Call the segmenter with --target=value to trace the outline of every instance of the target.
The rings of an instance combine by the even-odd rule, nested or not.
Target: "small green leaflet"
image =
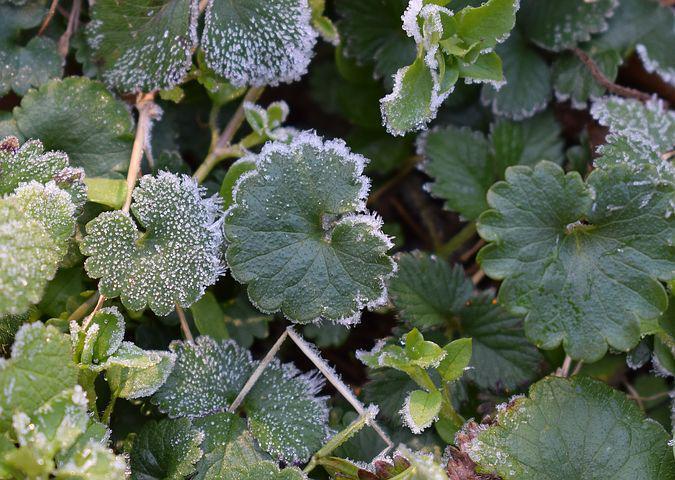
[[[201,44],[206,64],[217,73],[225,77],[235,86],[249,85],[253,86],[276,85],[281,82],[291,82],[299,79],[306,71],[311,57],[317,34],[311,25],[311,10],[307,0],[277,0],[273,2],[266,2],[262,0],[240,0],[236,3],[210,0],[207,6]]]
[[[656,421],[644,418],[643,411],[623,394],[598,381],[583,377],[569,379],[548,377],[531,386],[529,398],[517,398],[501,406],[492,425],[467,432],[467,442],[459,446],[477,463],[479,472],[496,474],[506,480],[534,480],[542,477],[560,479],[582,478],[590,480],[602,480],[610,478],[617,480],[659,480],[675,476],[675,461],[668,443],[670,437]]]
[[[213,284],[223,271],[221,261],[222,235],[220,229],[220,205],[217,197],[205,198],[203,188],[198,187],[196,181],[185,175],[176,175],[162,171],[155,177],[149,175],[143,176],[133,194],[134,202],[131,208],[137,223],[127,213],[120,211],[104,212],[86,225],[87,234],[80,246],[82,253],[89,256],[84,265],[90,277],[100,278],[99,289],[107,298],[120,296],[124,305],[133,310],[140,310],[147,306],[160,316],[171,312],[177,303],[186,308],[202,296],[206,286]],[[136,224],[146,231],[140,233]]]
[[[295,467],[288,467],[280,470],[276,463],[269,461],[263,461],[252,465],[242,466],[234,466],[231,470],[227,471],[221,479],[224,480],[258,480],[262,479],[269,480],[304,480],[307,478],[300,470]]]
[[[104,362],[119,349],[122,343],[125,331],[125,320],[116,307],[107,307],[99,310],[93,317],[84,331],[77,322],[71,321],[70,326],[71,342],[73,346],[75,361],[81,364],[99,364]]]
[[[674,217],[670,216],[673,186],[655,183],[648,170],[636,173],[621,165],[592,172],[585,184],[575,171],[566,175],[559,166],[545,160],[534,168],[519,166],[507,168],[505,182],[496,183],[488,192],[488,202],[492,208],[481,215],[478,226],[479,234],[490,243],[479,252],[478,260],[489,277],[503,280],[499,294],[501,302],[515,314],[524,315],[526,335],[542,348],[551,349],[562,343],[568,355],[590,363],[602,357],[609,346],[627,352],[639,342],[641,323],[657,318],[667,306],[667,295],[659,280],[671,280],[674,270],[672,239]]]
[[[530,0],[523,0],[519,21],[527,37],[539,46],[556,52],[575,47],[578,42],[587,41],[591,38],[591,34],[605,31],[608,27],[606,18],[611,16],[619,2],[615,0],[596,0],[591,2],[583,0],[560,0],[552,1]]]
[[[40,2],[29,2],[25,5],[0,4],[0,66],[0,97],[12,90],[19,95],[25,95],[30,87],[36,87],[46,82],[51,78],[61,77],[63,69],[63,61],[57,52],[56,42],[45,36],[34,36],[24,44],[22,30],[26,30],[39,26],[47,11],[44,5]]]
[[[381,231],[381,219],[365,211],[365,201],[370,181],[362,175],[366,159],[349,151],[342,141],[324,141],[313,133],[303,132],[296,136],[290,144],[268,143],[256,158],[257,168],[241,176],[234,189],[234,203],[225,216],[225,235],[228,242],[226,259],[235,280],[248,284],[248,294],[255,306],[264,312],[282,311],[292,322],[308,323],[322,317],[338,323],[357,323],[363,306],[371,308],[381,305],[386,301],[385,279],[394,271],[393,261],[386,254],[392,243]]]
[[[665,81],[672,85],[675,85],[675,60],[668,48],[664,48],[665,45],[671,45],[675,40],[675,13],[672,8],[664,4],[657,9],[654,16],[656,20],[648,23],[652,28],[650,32],[641,38],[636,46],[636,50],[646,70],[657,74]]]
[[[133,123],[132,118],[125,104],[110,93],[102,83],[83,77],[69,77],[63,80],[53,80],[37,90],[31,90],[22,100],[20,106],[14,109],[13,116],[20,134],[25,138],[39,138],[47,149],[63,151],[69,156],[71,165],[83,168],[87,176],[119,176],[127,170],[133,139]]]
[[[175,356],[170,352],[151,350],[146,351],[129,342],[122,342],[118,349],[106,361],[101,367],[106,373],[105,375],[112,392],[120,398],[132,399],[150,396],[164,383],[171,372],[175,361]]]
[[[410,393],[405,402],[401,411],[402,418],[404,419],[404,424],[410,428],[413,433],[418,434],[438,420],[438,414],[441,408],[442,396],[439,390],[428,392],[421,390],[415,390]]]
[[[184,79],[192,63],[192,53],[197,44],[197,32],[198,0],[144,0],[137,2],[110,0],[100,0],[95,3],[91,13],[92,19],[87,28],[87,40],[96,58],[104,64],[103,78],[107,84],[123,92],[147,92],[159,89],[169,89],[178,84]]]

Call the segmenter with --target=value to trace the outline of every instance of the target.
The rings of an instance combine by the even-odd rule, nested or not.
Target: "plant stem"
[[[84,317],[92,306],[94,306],[98,301],[101,294],[97,291],[84,302],[74,311],[70,315],[67,320],[70,321],[78,321]]]
[[[622,86],[615,83],[605,76],[593,59],[584,51],[576,46],[572,50],[580,60],[587,68],[597,83],[606,88],[609,92],[626,97],[636,99],[644,102],[651,98],[650,94],[631,88]]]
[[[267,365],[270,363],[289,334],[287,329],[279,338],[261,361],[253,373],[228,409],[228,412],[234,413],[248,393],[262,374]]]
[[[465,424],[465,420],[455,409],[453,405],[448,386],[447,384],[442,390],[442,403],[441,412],[444,417],[452,421],[455,426],[459,429]]]
[[[101,418],[101,422],[105,424],[105,425],[109,425],[113,410],[119,393],[116,391],[111,393],[111,398]]]
[[[374,192],[369,197],[367,201],[367,205],[372,205],[385,193],[390,189],[402,181],[409,173],[413,171],[417,164],[421,161],[422,157],[415,155],[409,158],[405,166],[393,177],[381,186]]]
[[[448,259],[459,248],[476,234],[476,223],[472,221],[468,223],[455,235],[446,243],[437,249],[436,254],[440,257]]]
[[[240,105],[233,115],[223,131],[211,148],[203,162],[195,172],[193,176],[199,183],[203,182],[216,165],[223,159],[222,154],[229,147],[232,140],[245,119],[244,106],[245,102],[256,102],[264,90],[264,87],[254,87],[249,89]]]
[[[177,303],[175,305],[177,314],[179,318],[180,324],[181,329],[186,340],[190,341],[194,340],[190,330],[183,308]]]
[[[82,329],[85,330],[97,312],[99,311],[106,299],[105,295],[100,294],[97,302],[94,308],[90,314],[86,317],[82,325]]]
[[[138,178],[140,171],[142,155],[148,140],[152,121],[159,113],[158,107],[154,103],[154,92],[146,94],[139,94],[136,105],[139,114],[136,131],[127,176],[127,193],[125,202],[121,211],[129,212],[132,199],[132,194]]]
[[[61,57],[65,58],[68,53],[70,39],[79,26],[79,20],[81,9],[82,0],[73,0],[70,12],[68,16],[68,21],[66,30],[59,39],[58,44],[58,51]]]
[[[572,360],[570,356],[566,355],[564,360],[562,366],[559,371],[559,376],[564,377],[568,377],[569,375],[569,371],[571,366]]]
[[[52,19],[55,13],[59,0],[52,0],[48,12],[39,29],[37,35],[40,36],[42,35],[48,26]]]

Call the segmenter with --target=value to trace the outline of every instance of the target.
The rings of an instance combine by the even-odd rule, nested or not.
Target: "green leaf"
[[[129,342],[122,342],[114,354],[101,366],[106,372],[106,376],[112,392],[118,397],[132,399],[150,396],[164,383],[172,371],[176,356],[170,352],[150,350],[144,350]]]
[[[494,424],[479,432],[462,447],[478,465],[480,472],[497,474],[506,480],[514,479],[569,478],[631,480],[635,479],[654,480],[675,476],[675,463],[668,441],[670,437],[658,423],[650,419],[646,419],[638,407],[621,393],[598,381],[583,377],[570,379],[549,377],[531,386],[529,398],[519,398],[507,405],[498,412]]]
[[[673,192],[672,186],[655,184],[646,173],[635,173],[623,166],[592,172],[585,185],[576,171],[565,175],[561,168],[551,162],[541,162],[534,168],[517,166],[507,169],[506,181],[495,184],[487,196],[492,210],[482,213],[477,230],[490,244],[482,249],[478,256],[481,266],[490,277],[503,280],[500,290],[500,300],[514,313],[525,316],[525,332],[541,348],[552,349],[562,342],[568,356],[590,362],[600,359],[609,346],[626,352],[636,345],[640,336],[640,323],[657,318],[667,305],[666,291],[658,281],[672,278],[674,265],[672,252],[673,218],[668,218]]]
[[[608,27],[606,18],[611,16],[619,2],[612,0],[599,0],[591,2],[580,0],[559,0],[552,2],[548,2],[536,0],[523,0],[523,5],[520,11],[519,22],[528,38],[540,47],[557,52],[575,47],[579,42],[587,41],[591,38],[591,34],[605,31]]]
[[[124,204],[127,192],[126,179],[114,179],[98,177],[85,178],[84,182],[87,187],[87,200],[91,202],[98,203],[114,209],[121,209]]]
[[[235,186],[241,176],[250,171],[255,170],[256,166],[255,160],[249,157],[245,157],[236,161],[229,167],[221,185],[220,194],[223,199],[223,208],[227,209],[232,205],[234,198],[233,194]]]
[[[235,188],[235,202],[225,216],[225,235],[229,243],[226,254],[227,262],[235,279],[248,284],[248,293],[252,302],[263,312],[281,311],[294,322],[309,323],[321,317],[339,323],[358,323],[361,308],[380,306],[386,299],[384,280],[393,272],[393,262],[386,254],[392,243],[380,230],[381,222],[377,217],[365,213],[365,198],[370,183],[362,174],[365,158],[349,152],[343,143],[336,141],[324,142],[314,134],[306,132],[295,137],[290,145],[275,143],[267,144],[256,158],[257,169],[241,177]]]
[[[665,81],[672,85],[675,85],[675,60],[672,55],[664,45],[671,45],[675,40],[675,12],[664,3],[654,14],[652,18],[646,23],[650,28],[649,33],[641,37],[636,46],[636,50],[646,70],[657,74]]]
[[[37,90],[32,90],[23,98],[20,106],[15,108],[13,114],[22,135],[27,138],[40,138],[46,149],[62,151],[68,155],[71,165],[83,168],[88,176],[119,176],[127,169],[133,140],[133,124],[131,116],[125,104],[108,92],[103,84],[84,77],[69,77],[63,80],[53,80]]]
[[[53,40],[44,36],[26,37],[21,32],[39,26],[47,10],[42,2],[29,2],[25,5],[14,5],[4,4],[0,5],[0,63],[3,67],[0,71],[0,97],[12,90],[19,95],[25,95],[30,87],[37,87],[52,78],[61,76],[64,62],[57,52],[57,45]],[[25,38],[30,38],[28,42],[24,44]]]
[[[422,368],[427,368],[433,366],[437,366],[445,356],[445,351],[433,342],[424,340],[423,335],[415,328],[406,335],[405,340],[405,346],[404,351],[407,358],[411,363]]]
[[[461,377],[471,361],[472,355],[472,338],[461,338],[448,343],[443,349],[446,354],[437,369],[442,378],[447,382],[453,381]]]
[[[457,34],[466,44],[478,49],[483,53],[487,50],[491,49],[508,37],[515,24],[517,11],[519,7],[519,1],[509,0],[489,0],[477,7],[469,6],[459,11],[455,16],[457,24]]]
[[[23,325],[16,335],[10,359],[0,363],[0,390],[3,394],[0,398],[0,431],[7,431],[12,421],[12,415],[16,412],[21,412],[29,416],[33,415],[44,403],[64,390],[75,387],[77,380],[77,366],[72,362],[69,338],[52,327],[37,322]]]
[[[252,345],[255,338],[266,338],[268,335],[268,324],[274,317],[262,314],[251,305],[244,293],[223,305],[224,318],[229,334],[239,345],[248,348]]]
[[[151,420],[145,424],[135,439],[131,450],[130,461],[133,480],[149,480],[153,479],[170,480],[181,480],[195,472],[195,463],[203,456],[200,447],[204,434],[198,430],[194,429],[190,420],[183,418],[174,420],[166,419],[159,421]]]
[[[127,478],[127,465],[124,457],[115,455],[112,451],[104,447],[97,443],[91,442],[85,448],[76,450],[58,468],[54,474],[56,478],[62,478],[88,480],[122,480]]]
[[[399,69],[413,62],[415,58],[415,42],[409,38],[401,27],[401,17],[408,4],[408,0],[342,0],[336,4],[336,9],[342,18],[339,22],[338,26],[344,45],[345,54],[349,57],[355,59],[359,64],[373,63],[375,77],[388,79]]]
[[[76,322],[71,322],[70,326],[71,332],[71,341],[74,347],[75,361],[86,365],[91,364],[98,365],[104,362],[119,349],[122,343],[125,331],[125,325],[124,318],[116,307],[108,307],[98,310],[84,331]]]
[[[133,310],[141,310],[147,306],[160,316],[171,312],[177,303],[187,308],[203,295],[205,287],[214,283],[222,272],[221,259],[222,237],[219,226],[220,207],[216,197],[204,198],[204,191],[187,175],[179,176],[161,171],[157,177],[147,175],[141,178],[139,185],[133,192],[134,203],[131,208],[137,224],[128,213],[120,211],[104,212],[86,225],[87,234],[80,246],[82,253],[90,257],[84,262],[87,273],[93,278],[100,278],[99,291],[108,298],[119,296],[126,307]],[[140,233],[138,226],[146,230]]]
[[[147,92],[160,89],[169,89],[180,83],[186,75],[192,63],[192,53],[197,44],[197,32],[198,0],[143,0],[139,2],[126,2],[121,3],[116,0],[101,0],[96,2],[91,12],[92,20],[87,27],[87,40],[94,53],[95,58],[103,64],[103,78],[107,84],[123,92]]]
[[[404,424],[410,428],[413,433],[419,434],[437,420],[441,408],[442,398],[440,391],[436,390],[428,392],[421,390],[414,390],[407,398],[405,403],[401,412],[404,420]]]
[[[492,85],[484,85],[482,92],[482,100],[484,104],[491,106],[492,112],[497,115],[502,115],[517,120],[525,119],[545,109],[552,96],[551,75],[549,66],[537,51],[527,44],[526,40],[518,30],[514,30],[508,39],[502,44],[497,46],[495,50],[502,60],[505,83],[498,88]]]
[[[567,53],[558,57],[553,63],[552,70],[553,84],[557,101],[570,101],[573,108],[586,109],[588,100],[595,100],[604,94],[606,89],[595,80],[586,65],[573,53]],[[592,44],[584,49],[589,56],[595,63],[603,74],[611,81],[615,80],[618,72],[618,68],[622,61],[620,54],[615,50],[611,49],[603,50],[597,49],[599,48]]]
[[[221,340],[230,338],[225,322],[225,316],[220,305],[217,301],[215,296],[210,292],[206,292],[202,298],[193,304],[190,308],[195,324],[201,335],[206,335],[216,340]]]
[[[231,472],[233,468],[243,468],[248,465],[252,465],[268,458],[259,449],[250,433],[247,429],[245,421],[240,417],[231,413],[223,412],[192,420],[194,427],[202,432],[204,436],[201,447],[204,453],[196,466],[195,480],[218,480],[223,478]]]
[[[291,0],[280,0],[272,3],[259,0],[240,0],[235,9],[231,3],[210,1],[207,6],[201,44],[206,64],[216,72],[226,78],[235,86],[252,85],[252,86],[275,85],[281,82],[291,82],[297,80],[305,73],[311,57],[317,34],[311,25],[311,11],[308,3]]]
[[[5,315],[0,318],[0,354],[5,355],[9,353],[9,348],[14,338],[16,333],[23,324],[29,321],[30,317],[30,309],[26,312],[19,315]]]
[[[298,469],[294,467],[288,467],[280,470],[276,463],[269,461],[263,461],[252,465],[242,466],[235,465],[230,471],[229,469],[222,478],[224,480],[258,480],[262,479],[269,480],[305,480],[307,477]]]
[[[305,325],[302,331],[304,337],[311,339],[316,346],[321,349],[326,348],[337,348],[343,345],[349,336],[350,331],[348,327],[343,325],[327,323],[323,323],[315,324],[314,323]]]
[[[536,379],[541,369],[543,358],[536,348],[528,341],[523,330],[522,318],[508,313],[494,298],[492,292],[483,292],[470,300],[465,308],[458,314],[463,334],[472,338],[472,353],[470,367],[465,373],[466,377],[477,384],[480,388],[498,391],[512,391]]]

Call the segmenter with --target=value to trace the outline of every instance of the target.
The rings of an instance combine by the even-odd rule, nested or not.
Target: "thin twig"
[[[176,302],[175,307],[176,311],[179,318],[180,326],[184,336],[186,340],[190,341],[194,340],[190,330],[183,308]]]
[[[230,146],[232,140],[244,121],[245,119],[244,104],[248,102],[255,103],[258,99],[264,90],[264,87],[254,87],[249,89],[240,105],[211,149],[202,163],[196,171],[193,176],[199,183],[203,182],[214,167],[223,159],[222,155]]]
[[[635,394],[628,395],[628,397],[636,401],[640,400],[644,402],[648,401],[652,401],[671,396],[671,392],[665,391],[653,395],[647,396],[633,395]],[[629,384],[626,384],[626,388],[628,389]],[[635,390],[634,389],[631,385],[631,389]]]
[[[587,68],[597,83],[606,88],[609,92],[629,98],[634,98],[644,102],[649,100],[651,96],[644,92],[631,88],[622,86],[615,83],[605,76],[593,59],[588,54],[578,47],[571,49]]]
[[[75,310],[71,313],[67,320],[70,321],[78,321],[84,317],[92,306],[93,306],[99,301],[100,293],[97,291],[84,302]]]
[[[43,21],[37,34],[38,36],[42,35],[48,26],[52,19],[55,13],[59,0],[52,0],[47,15]]]
[[[484,239],[479,239],[473,246],[459,257],[459,261],[462,263],[466,262],[478,252],[486,243]]]
[[[159,113],[158,107],[154,103],[154,92],[146,94],[139,94],[136,105],[139,114],[136,131],[127,176],[127,193],[125,202],[121,211],[129,212],[132,199],[132,194],[140,172],[142,155],[148,140],[152,121]]]
[[[471,277],[472,283],[473,283],[475,287],[477,285],[482,281],[485,276],[485,272],[481,269],[478,269]]]
[[[573,371],[572,372],[572,376],[573,376],[577,375],[580,371],[583,365],[583,361],[580,360],[576,365]]]
[[[274,357],[289,334],[287,329],[279,338],[258,365],[256,369],[241,390],[228,409],[231,413],[235,412],[248,393],[262,374],[264,370]]]
[[[66,30],[59,39],[58,46],[58,53],[63,58],[67,57],[70,39],[79,26],[79,20],[82,0],[73,0],[70,12],[68,18],[68,22]]]
[[[571,366],[572,360],[570,356],[566,355],[561,368],[558,371],[558,376],[564,377],[568,377],[569,375],[569,371]]]
[[[89,324],[98,311],[99,311],[106,299],[107,298],[103,295],[101,293],[96,304],[94,308],[91,313],[87,316],[83,322],[82,327],[82,331],[86,330]]]

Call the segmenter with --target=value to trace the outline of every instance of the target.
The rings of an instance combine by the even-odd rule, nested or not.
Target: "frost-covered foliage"
[[[101,279],[99,286],[101,293],[109,297],[119,296],[127,307],[138,310],[147,306],[160,315],[165,315],[174,310],[176,303],[187,308],[202,295],[206,286],[213,284],[223,272],[221,254],[222,242],[220,202],[217,197],[205,197],[205,192],[190,177],[161,172],[156,176],[144,175],[133,194],[134,202],[131,208],[135,221],[130,214],[122,211],[105,212],[87,224],[87,235],[81,244],[82,253],[88,256],[85,266],[90,276]]]

